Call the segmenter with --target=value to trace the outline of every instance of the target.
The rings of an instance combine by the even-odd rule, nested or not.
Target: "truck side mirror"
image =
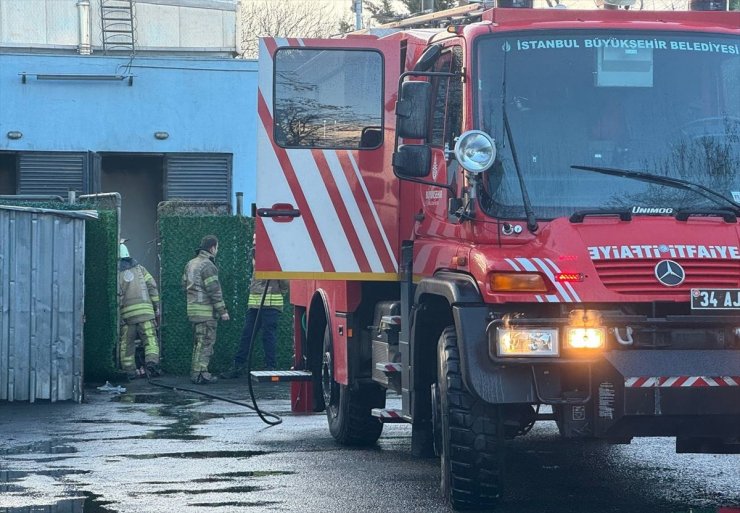
[[[431,164],[431,150],[428,145],[420,144],[408,144],[399,146],[397,151],[393,155],[393,167],[395,175],[401,178],[422,178],[429,175]]]
[[[396,113],[397,119],[396,124],[397,136],[404,138],[423,139],[427,137],[429,126],[428,128],[429,113],[431,98],[431,84],[428,82],[416,81],[409,81],[401,83],[400,96],[396,104]]]

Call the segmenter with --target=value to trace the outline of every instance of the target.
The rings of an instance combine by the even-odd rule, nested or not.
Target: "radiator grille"
[[[674,295],[678,292],[687,292],[693,288],[736,288],[740,286],[740,261],[712,259],[672,259],[684,268],[686,275],[685,280],[681,285],[674,287],[667,287],[658,282],[655,273],[655,267],[659,259],[626,259],[624,260],[597,260],[593,261],[599,277],[606,288],[614,292],[624,294],[647,294],[661,296],[669,296]]]

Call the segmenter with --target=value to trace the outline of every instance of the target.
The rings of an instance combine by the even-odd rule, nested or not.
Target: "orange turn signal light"
[[[495,292],[547,292],[547,286],[543,276],[537,273],[491,273],[490,280],[491,289]]]

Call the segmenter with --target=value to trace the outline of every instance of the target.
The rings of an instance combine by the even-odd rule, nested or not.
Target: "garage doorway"
[[[145,267],[159,282],[159,271],[157,221],[157,205],[163,201],[164,179],[164,156],[103,154],[101,160],[101,192],[118,192],[121,196],[121,236],[128,239],[127,246],[131,255]]]
[[[13,153],[6,153],[0,152],[0,195],[15,195],[17,192],[17,156]]]

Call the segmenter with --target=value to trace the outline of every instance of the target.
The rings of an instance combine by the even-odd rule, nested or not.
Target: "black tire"
[[[311,377],[312,386],[313,412],[322,412],[326,410],[326,406],[324,398],[324,394],[322,382],[323,376],[323,358],[324,350],[322,341],[322,346],[314,346],[310,351],[310,369],[312,373],[312,379]]]
[[[497,436],[497,423],[495,407],[474,398],[466,389],[462,381],[455,327],[451,326],[445,329],[439,339],[438,380],[441,462],[441,491],[446,500],[456,509],[485,509],[494,506],[501,495],[501,461],[500,456],[502,448]]]
[[[376,384],[358,385],[354,387],[337,383],[333,378],[334,373],[333,360],[333,347],[328,327],[324,335],[323,357],[321,371],[321,386],[330,432],[337,442],[343,445],[358,446],[365,446],[374,444],[380,436],[383,426],[379,419],[371,415],[372,408],[383,408],[385,404],[385,389]]]

